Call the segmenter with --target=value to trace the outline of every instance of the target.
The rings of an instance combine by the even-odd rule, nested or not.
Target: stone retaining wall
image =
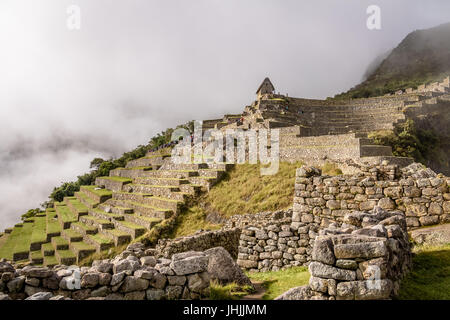
[[[422,226],[450,222],[450,207],[449,178],[439,175],[419,164],[413,164],[400,170],[398,166],[385,164],[376,167],[361,167],[361,172],[354,175],[347,175],[334,177],[322,176],[320,170],[309,167],[303,167],[297,170],[292,219],[287,212],[283,214],[277,213],[254,216],[253,220],[244,217],[232,223],[237,226],[241,222],[243,228],[239,243],[238,265],[245,270],[260,271],[277,270],[293,266],[305,265],[310,261],[315,238],[324,228],[345,226],[351,222],[351,213],[371,210],[377,207],[389,211],[401,213],[409,230]],[[368,217],[361,227],[370,222]]]
[[[154,249],[144,250],[143,244],[137,243],[131,245],[121,254],[112,260],[94,261],[92,267],[62,266],[56,266],[52,269],[44,267],[33,267],[29,266],[19,269],[4,261],[0,261],[0,300],[17,299],[25,299],[29,296],[31,300],[62,300],[66,299],[83,300],[87,299],[132,300],[189,299],[197,299],[208,295],[210,280],[208,269],[209,256],[202,252],[186,252],[173,255],[170,259],[156,259],[153,255]]]
[[[239,228],[232,228],[230,229],[223,229],[215,231],[210,231],[202,232],[189,236],[173,239],[162,239],[158,240],[158,244],[156,246],[156,255],[167,258],[177,253],[193,250],[199,251],[203,251],[211,248],[220,246],[226,249],[234,259],[236,259],[241,231]]]
[[[372,213],[355,212],[345,216],[346,224],[341,228],[332,227],[321,230],[315,240],[309,270],[311,274],[309,285],[291,289],[276,299],[281,300],[308,300],[312,299],[345,300],[358,300],[387,299],[397,296],[401,280],[411,267],[411,252],[407,232],[405,216],[400,212],[388,212],[380,208],[375,208]]]

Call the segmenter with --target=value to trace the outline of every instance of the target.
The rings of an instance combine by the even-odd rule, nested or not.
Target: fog
[[[0,230],[17,223],[21,214],[45,201],[53,188],[63,181],[70,181],[89,170],[89,162],[95,157],[117,156],[147,141],[158,132],[189,120],[215,118],[227,113],[237,113],[253,100],[255,91],[265,76],[269,76],[279,92],[298,97],[324,98],[346,90],[360,82],[369,66],[376,58],[395,47],[409,32],[450,21],[450,5],[448,1],[393,0],[375,1],[348,0],[310,1],[268,0],[126,0],[38,0],[1,0],[0,8]],[[373,4],[380,6],[382,29],[370,31],[366,28],[367,7]],[[66,11],[69,5],[77,5],[81,10],[81,30],[69,30],[66,23],[69,16]]]

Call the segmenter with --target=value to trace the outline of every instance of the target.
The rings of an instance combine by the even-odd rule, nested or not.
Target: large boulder
[[[202,252],[189,251],[191,252],[187,252],[173,255],[172,260],[170,264],[170,268],[174,271],[176,275],[183,275],[202,272],[207,270],[209,258]]]
[[[207,269],[212,279],[216,280],[220,283],[224,284],[234,282],[239,285],[248,285],[253,286],[250,280],[244,273],[237,264],[232,258],[228,251],[221,247],[216,247],[207,250],[203,253],[209,258],[208,268]]]

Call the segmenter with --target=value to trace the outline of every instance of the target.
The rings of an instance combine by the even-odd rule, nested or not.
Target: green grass
[[[65,239],[61,237],[53,237],[51,242],[55,245],[55,250],[56,248],[56,246],[64,245],[68,245],[68,241]]]
[[[450,244],[436,246],[421,246],[414,248],[413,269],[402,281],[398,298],[404,300],[450,300]]]
[[[53,255],[55,250],[54,249],[52,243],[46,243],[41,246],[41,252],[46,252],[51,253],[49,252],[53,253],[50,255]]]
[[[25,252],[29,251],[30,247],[31,237],[33,230],[33,224],[29,223],[25,223],[22,229],[19,240],[18,238],[14,247],[13,253],[18,253]]]
[[[226,173],[224,178],[208,192],[204,200],[204,204],[208,207],[210,212],[217,212],[226,217],[237,214],[256,213],[264,211],[272,211],[286,208],[292,206],[295,180],[295,173],[297,168],[301,167],[301,162],[292,163],[284,162],[280,162],[278,172],[274,175],[261,176],[260,171],[260,165],[244,164],[235,166],[231,171]]]
[[[95,250],[95,247],[89,244],[82,242],[76,242],[71,244],[72,248],[79,251],[80,250]]]
[[[54,255],[52,256],[45,256],[44,259],[44,265],[46,266],[50,266],[57,265],[58,263],[58,262],[55,256]]]
[[[109,180],[120,182],[127,182],[131,183],[132,181],[132,179],[123,177],[119,177],[113,176],[114,177],[107,176],[103,176],[105,177],[100,177],[98,178]]]
[[[210,293],[209,300],[235,300],[239,299],[248,294],[251,293],[252,289],[249,286],[241,287],[235,283],[231,283],[226,285],[220,285],[215,281],[211,281],[210,286]]]
[[[89,203],[92,206],[94,206],[99,203],[90,198],[83,192],[77,192],[76,195],[78,197]]]
[[[46,231],[46,217],[36,217],[34,222],[33,231],[30,242],[32,243],[36,243],[45,242],[47,238]]]
[[[75,222],[78,220],[76,216],[74,215],[70,209],[70,208],[65,205],[63,206],[58,206],[57,209],[59,219],[63,222]]]
[[[86,213],[88,212],[88,208],[82,203],[77,199],[75,198],[68,200],[73,208],[78,212],[76,213]]]
[[[33,259],[42,259],[43,257],[43,255],[41,251],[39,249],[38,251],[34,251],[30,252],[30,258]]]
[[[91,192],[101,197],[102,196],[112,196],[112,191],[107,189],[95,189],[100,187],[96,186],[81,186],[81,190],[86,190],[89,192]]]
[[[262,282],[262,283],[266,290],[263,299],[267,300],[271,300],[275,298],[290,289],[294,287],[302,286],[308,284],[309,279],[310,275],[307,268],[308,267],[294,267],[284,270],[278,271],[274,271],[255,273],[249,273],[247,274],[252,281],[253,282]]]
[[[68,250],[58,250],[56,251],[58,256],[63,259],[64,258],[76,258],[76,256],[70,249]]]
[[[342,175],[343,173],[341,169],[339,168],[338,167],[336,163],[334,163],[326,162],[322,167],[322,174],[325,175],[333,176]]]
[[[54,219],[54,217],[57,217],[57,214],[53,212],[49,212],[46,218],[47,225],[46,228],[46,233],[48,234],[52,234],[56,233],[61,232],[61,227],[57,219]]]
[[[102,244],[108,244],[113,242],[114,241],[110,239],[103,235],[99,234],[94,234],[96,235],[88,235],[89,239],[90,238],[97,243]]]
[[[193,234],[200,229],[207,230],[216,230],[221,228],[221,225],[209,223],[206,219],[206,214],[204,210],[197,206],[192,206],[194,207],[186,208],[179,213],[176,218],[176,223],[174,228],[171,234],[171,238],[181,237]]]

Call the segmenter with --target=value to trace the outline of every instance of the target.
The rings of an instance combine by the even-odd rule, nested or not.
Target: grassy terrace
[[[78,220],[77,218],[72,212],[69,207],[65,206],[58,206],[57,209],[59,220],[60,218],[62,222],[75,222]]]
[[[69,199],[68,200],[68,204],[69,204],[76,210],[78,214],[81,213],[86,213],[88,212],[88,208],[76,198],[71,198]]]
[[[41,243],[45,242],[47,238],[46,229],[47,224],[46,217],[36,217],[34,223],[33,230],[30,242],[33,243]]]
[[[46,243],[41,246],[41,252],[42,252],[44,256],[53,256],[55,250],[54,249],[52,244],[50,243]]]
[[[144,204],[132,201],[128,201],[124,200],[125,203],[129,203],[131,206],[135,206],[139,207],[148,208],[157,211],[166,211],[168,212],[173,210],[162,208],[160,208],[146,204]]]
[[[103,188],[97,189],[100,187],[96,186],[81,186],[80,188],[81,190],[85,190],[94,194],[95,194],[100,197],[105,196],[111,196],[113,192],[107,189],[101,189]]]
[[[94,207],[99,203],[95,201],[87,196],[85,193],[81,192],[77,192],[74,194],[78,197],[76,198],[81,198],[81,199],[89,204],[93,207]]]
[[[99,177],[100,179],[104,179],[114,181],[126,183],[125,182],[131,183],[132,181],[132,179],[127,178],[123,177],[119,177],[115,176],[112,177],[108,176],[102,176],[104,177]]]
[[[96,235],[89,235],[88,237],[94,241],[95,242],[101,244],[109,244],[113,242],[111,239],[103,235],[99,234],[94,234]]]

